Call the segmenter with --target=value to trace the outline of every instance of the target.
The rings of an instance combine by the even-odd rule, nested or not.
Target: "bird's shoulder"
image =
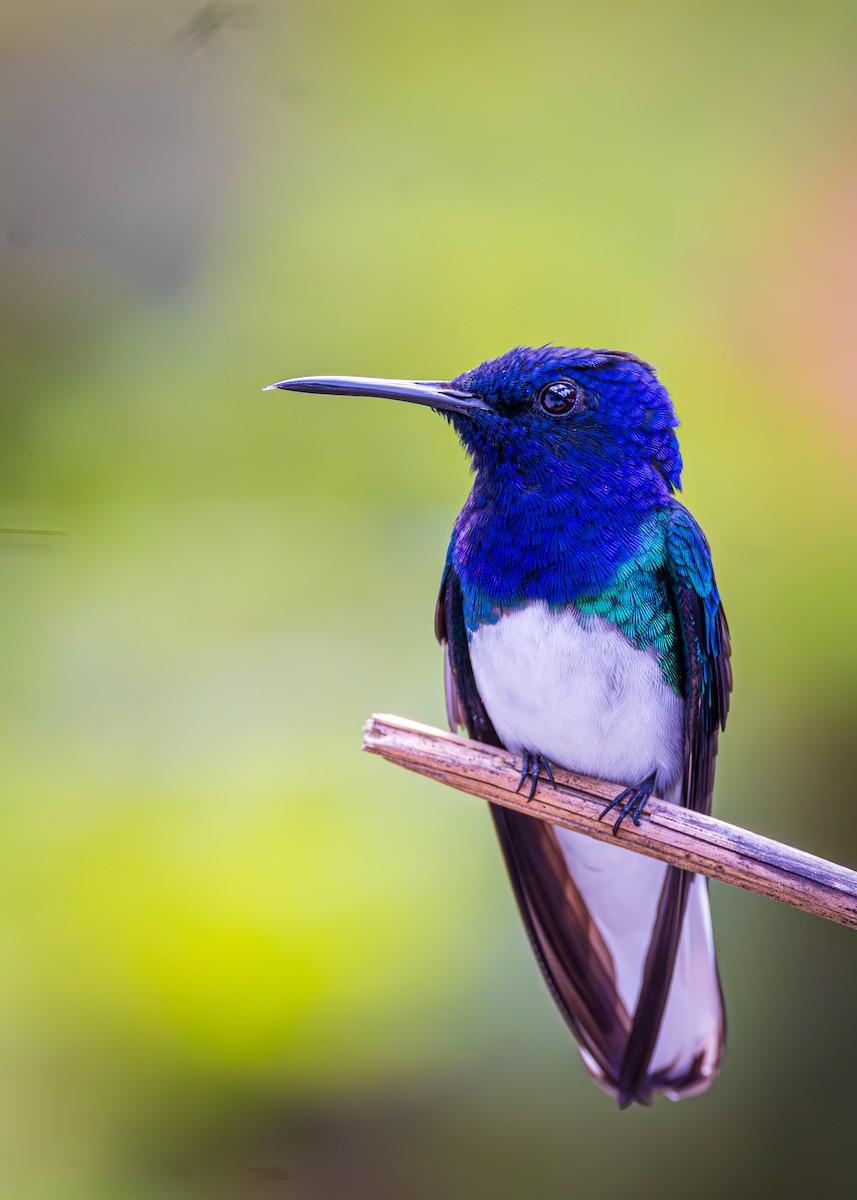
[[[663,511],[662,521],[666,564],[672,573],[691,587],[701,597],[711,596],[719,601],[709,543],[699,523],[686,507],[674,499]]]
[[[683,643],[686,666],[686,692],[695,711],[694,722],[699,737],[713,736],[716,729],[725,725],[732,685],[730,633],[714,571],[709,543],[698,522],[686,508],[676,501],[665,514],[666,567],[670,589],[674,598]],[[712,743],[711,760],[716,749],[715,739]]]

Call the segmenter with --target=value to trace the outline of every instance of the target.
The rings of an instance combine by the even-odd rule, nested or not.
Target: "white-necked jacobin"
[[[652,367],[630,353],[548,347],[515,349],[445,383],[317,375],[270,385],[299,392],[387,397],[429,406],[449,419],[473,462],[475,483],[453,529],[436,610],[436,632],[445,649],[447,706],[451,727],[520,755],[531,794],[552,764],[614,783],[623,789],[606,810],[637,822],[651,793],[699,811],[710,810],[718,732],[725,722],[731,687],[729,635],[705,537],[695,520],[676,498],[682,469],[673,404]],[[676,1099],[705,1090],[717,1073],[724,1043],[724,1012],[715,958],[706,881],[685,871],[507,809],[492,806],[492,814],[525,927],[542,972],[595,1080],[621,1104],[647,1103],[659,1092]]]

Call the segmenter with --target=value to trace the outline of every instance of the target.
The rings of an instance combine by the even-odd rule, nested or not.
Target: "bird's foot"
[[[528,778],[532,780],[528,798],[528,802],[534,798],[539,781],[544,773],[553,785],[555,781],[550,763],[543,755],[524,750],[522,754],[522,769],[519,783],[516,789],[516,794],[520,792]]]
[[[653,773],[639,784],[626,788],[610,803],[603,810],[599,817],[599,821],[610,811],[619,806],[619,815],[613,826],[613,833],[616,837],[622,822],[627,816],[631,815],[634,825],[639,826],[644,808],[654,789],[655,783],[655,773]]]

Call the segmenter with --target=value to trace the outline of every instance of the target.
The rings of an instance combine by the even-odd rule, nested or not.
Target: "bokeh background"
[[[853,1183],[856,964],[853,933],[718,885],[712,891],[731,1035],[723,1076],[704,1098],[621,1113],[590,1083],[532,962],[483,807],[359,754],[361,721],[380,708],[443,724],[442,671],[431,619],[449,528],[469,486],[466,463],[443,421],[401,405],[262,393],[261,386],[290,374],[334,372],[445,378],[521,342],[626,347],[657,363],[681,413],[687,499],[709,534],[734,636],[736,695],[718,772],[717,813],[843,862],[857,862],[854,798],[857,306],[857,7],[833,0],[811,4],[400,2],[201,3],[157,0],[6,0],[0,18],[0,404],[0,655],[0,1179],[5,1194],[73,1200],[215,1197],[397,1200],[847,1194]]]

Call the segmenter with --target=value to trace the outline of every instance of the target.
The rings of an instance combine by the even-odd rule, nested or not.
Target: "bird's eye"
[[[581,388],[572,380],[561,380],[543,387],[537,397],[538,403],[543,411],[554,416],[562,416],[581,412],[585,407],[585,398]]]

